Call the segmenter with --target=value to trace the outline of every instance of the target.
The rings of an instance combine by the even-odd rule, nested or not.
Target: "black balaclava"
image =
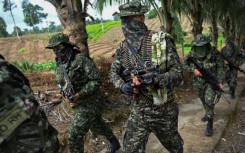
[[[146,34],[148,34],[148,30],[147,26],[143,22],[136,20],[122,17],[121,19],[122,21],[122,30],[127,41],[130,44],[135,48],[138,50],[139,50],[143,39]]]
[[[59,50],[55,51],[54,52],[56,56],[56,61],[60,64],[64,64],[68,63],[71,59],[71,58],[73,55],[74,54],[73,47],[70,45],[62,44],[65,46],[64,49]]]

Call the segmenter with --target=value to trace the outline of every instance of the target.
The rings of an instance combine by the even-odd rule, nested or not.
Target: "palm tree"
[[[5,12],[9,11],[13,20],[14,26],[15,31],[18,39],[20,39],[17,28],[15,27],[17,27],[15,21],[15,19],[13,13],[13,9],[17,7],[14,2],[11,2],[11,0],[4,0],[3,3],[3,11]]]
[[[203,7],[200,0],[185,0],[179,1],[175,0],[173,3],[174,10],[176,11],[184,14],[187,15],[187,16],[190,21],[193,28],[192,29],[192,34],[194,35],[202,33],[203,28],[202,26],[204,18],[203,17]]]
[[[226,39],[228,36],[232,36],[232,35],[236,37],[236,43],[239,45],[244,37],[245,23],[244,19],[245,15],[244,11],[245,9],[245,1],[241,0],[236,0],[232,1],[232,4],[229,0],[225,0],[226,4],[221,7],[220,8],[221,13],[219,15],[218,20],[223,29],[224,29],[223,35]]]
[[[160,7],[156,0],[149,0],[147,1],[142,1],[147,5],[152,6],[157,13],[158,16],[161,24],[161,30],[162,30],[173,35],[175,35],[175,33],[173,23],[174,19],[171,8],[172,2],[174,0],[160,0]],[[104,6],[109,5],[107,4],[112,5],[113,2],[118,2],[118,4],[120,4],[120,2],[126,3],[124,2],[129,2],[130,0],[120,1],[104,0],[97,0],[94,2],[95,10],[96,8],[101,15],[104,8]],[[134,1],[132,0],[130,1]]]
[[[92,17],[87,13],[87,9],[89,5],[91,5],[90,1],[88,0],[80,1],[82,0],[45,0],[51,3],[55,8],[57,12],[60,21],[64,29],[64,33],[67,34],[71,42],[75,43],[80,49],[81,51],[82,52],[89,55],[89,51],[87,39],[88,39],[88,35],[86,29],[86,22],[85,18],[88,17]]]

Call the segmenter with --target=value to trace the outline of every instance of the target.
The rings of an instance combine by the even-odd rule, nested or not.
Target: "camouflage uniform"
[[[68,141],[69,149],[71,153],[84,153],[84,137],[86,133],[90,130],[94,133],[103,135],[110,141],[111,138],[115,138],[114,134],[113,134],[111,129],[106,124],[102,118],[100,112],[100,105],[101,99],[99,89],[101,78],[100,74],[94,63],[92,59],[80,53],[78,53],[73,57],[66,63],[62,64],[57,61],[57,68],[56,73],[57,81],[62,87],[66,84],[64,78],[60,72],[60,66],[64,66],[72,85],[73,85],[74,89],[74,93],[79,93],[79,98],[76,102],[74,107],[72,107],[75,112],[74,120],[71,125],[69,130]],[[58,45],[53,43],[53,41],[62,42],[59,38],[63,38],[63,34],[58,34],[51,37],[50,42],[47,48],[51,47],[53,45]],[[72,48],[68,48],[68,52],[76,51]],[[64,42],[68,42],[66,39]],[[57,38],[58,40],[55,40]]]
[[[238,47],[234,44],[234,38],[230,37],[228,37],[226,41],[226,46],[221,49],[221,53],[224,58],[224,60],[227,59],[229,59],[233,64],[238,65],[239,65],[238,58],[239,51]],[[229,87],[229,92],[231,96],[231,98],[235,98],[235,91],[237,84],[237,78],[238,70],[228,65],[230,64],[226,64],[225,69],[225,80]]]
[[[128,46],[126,42],[127,40],[133,47],[137,48],[137,53],[144,61],[159,65],[160,65],[160,73],[157,77],[157,83],[155,84],[156,88],[152,89],[160,92],[160,104],[155,105],[154,97],[159,95],[152,96],[156,93],[151,90],[139,89],[139,93],[129,97],[130,99],[130,115],[125,124],[123,132],[123,148],[126,153],[144,153],[149,134],[153,132],[165,148],[171,152],[183,152],[183,141],[178,131],[178,118],[179,110],[173,95],[173,85],[182,82],[182,70],[175,46],[174,42],[168,34],[161,32],[157,32],[149,31],[143,22],[132,20],[124,20],[122,17],[122,27],[126,40],[120,43],[113,57],[113,62],[109,74],[110,79],[116,88],[120,88],[125,82],[122,77],[122,72],[129,67],[137,67],[137,63],[133,62],[132,55],[130,55]],[[113,14],[118,16],[143,15],[146,11],[145,6],[141,6],[141,4],[137,2],[132,2],[120,6],[119,9],[122,12]],[[134,27],[135,30],[128,29]]]
[[[57,138],[57,132],[51,125],[45,115],[43,111],[38,108],[38,103],[33,95],[30,87],[29,82],[25,76],[17,69],[12,65],[7,62],[2,58],[0,60],[0,97],[1,101],[0,108],[0,152],[3,153],[27,152],[32,153],[37,152],[44,153],[52,153],[59,152],[59,142]]]
[[[206,69],[210,71],[213,75],[217,77],[218,82],[222,83],[223,75],[223,62],[219,52],[209,44],[210,40],[201,34],[197,34],[192,44],[192,47],[193,45],[191,52],[187,55],[186,59],[190,56],[196,59],[198,63],[199,63]],[[185,71],[190,72],[193,83],[194,86],[198,93],[200,99],[201,99],[203,106],[205,110],[205,115],[202,121],[206,121],[209,119],[213,121],[214,115],[215,102],[216,92],[212,89],[211,85],[206,82],[200,77],[196,77],[193,72],[195,67],[192,63],[185,61],[183,67]],[[206,51],[201,50],[203,51],[197,52],[194,48],[198,46],[204,46],[206,49]]]

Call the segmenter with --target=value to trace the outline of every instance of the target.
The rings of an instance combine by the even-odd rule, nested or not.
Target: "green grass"
[[[102,28],[101,24],[99,24],[87,25],[86,28],[88,35],[88,40],[91,40],[96,41],[98,39],[105,33],[110,29],[115,26],[119,26],[121,23],[120,19],[119,21],[108,21],[104,23],[103,22],[104,29],[102,32]],[[33,37],[31,38],[40,39],[47,39],[51,36],[52,36],[57,33],[59,32],[54,32],[56,33],[45,33],[33,34],[29,34],[29,36]]]
[[[31,34],[27,34],[30,36],[35,39],[47,39],[53,35],[59,32],[49,33],[47,32],[45,33]]]
[[[25,61],[16,61],[12,62],[12,64],[22,71],[24,72],[28,72],[39,71],[46,70],[50,71],[55,69],[56,65],[57,64],[53,61],[42,63],[36,63],[32,64],[28,61],[24,60]]]
[[[86,26],[86,28],[88,35],[88,39],[90,40],[94,40],[94,41],[98,39],[105,33],[110,29],[115,26],[119,26],[121,23],[121,21],[109,21],[105,23],[103,23],[104,25],[103,24],[104,28],[104,29],[102,32],[102,28],[101,24],[97,24],[91,25]]]

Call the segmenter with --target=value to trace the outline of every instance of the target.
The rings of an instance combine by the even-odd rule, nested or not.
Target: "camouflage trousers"
[[[68,146],[71,153],[84,153],[84,137],[86,133],[90,130],[94,133],[99,134],[104,136],[108,139],[110,139],[113,135],[112,131],[109,126],[107,126],[103,119],[102,120],[101,114],[97,111],[91,108],[81,107],[82,106],[77,106],[74,118],[74,120],[69,130],[68,139]]]
[[[206,115],[211,118],[214,118],[214,112],[215,106],[216,94],[214,90],[212,89],[211,85],[210,85],[206,83],[203,84],[199,82],[194,82],[194,85],[197,90],[200,100],[201,99],[203,106],[205,110],[205,115]]]
[[[126,122],[124,126],[123,137],[123,151],[126,153],[145,153],[146,145],[149,136],[152,131],[162,144],[169,152],[174,153],[183,153],[183,141],[178,131],[178,118],[179,110],[176,103],[175,107],[171,108],[157,109],[153,109],[149,107],[143,107],[136,105],[130,107],[130,115]]]
[[[225,76],[225,80],[229,87],[230,92],[235,92],[235,91],[237,84],[237,80],[238,70],[230,68],[227,68],[226,71]]]

